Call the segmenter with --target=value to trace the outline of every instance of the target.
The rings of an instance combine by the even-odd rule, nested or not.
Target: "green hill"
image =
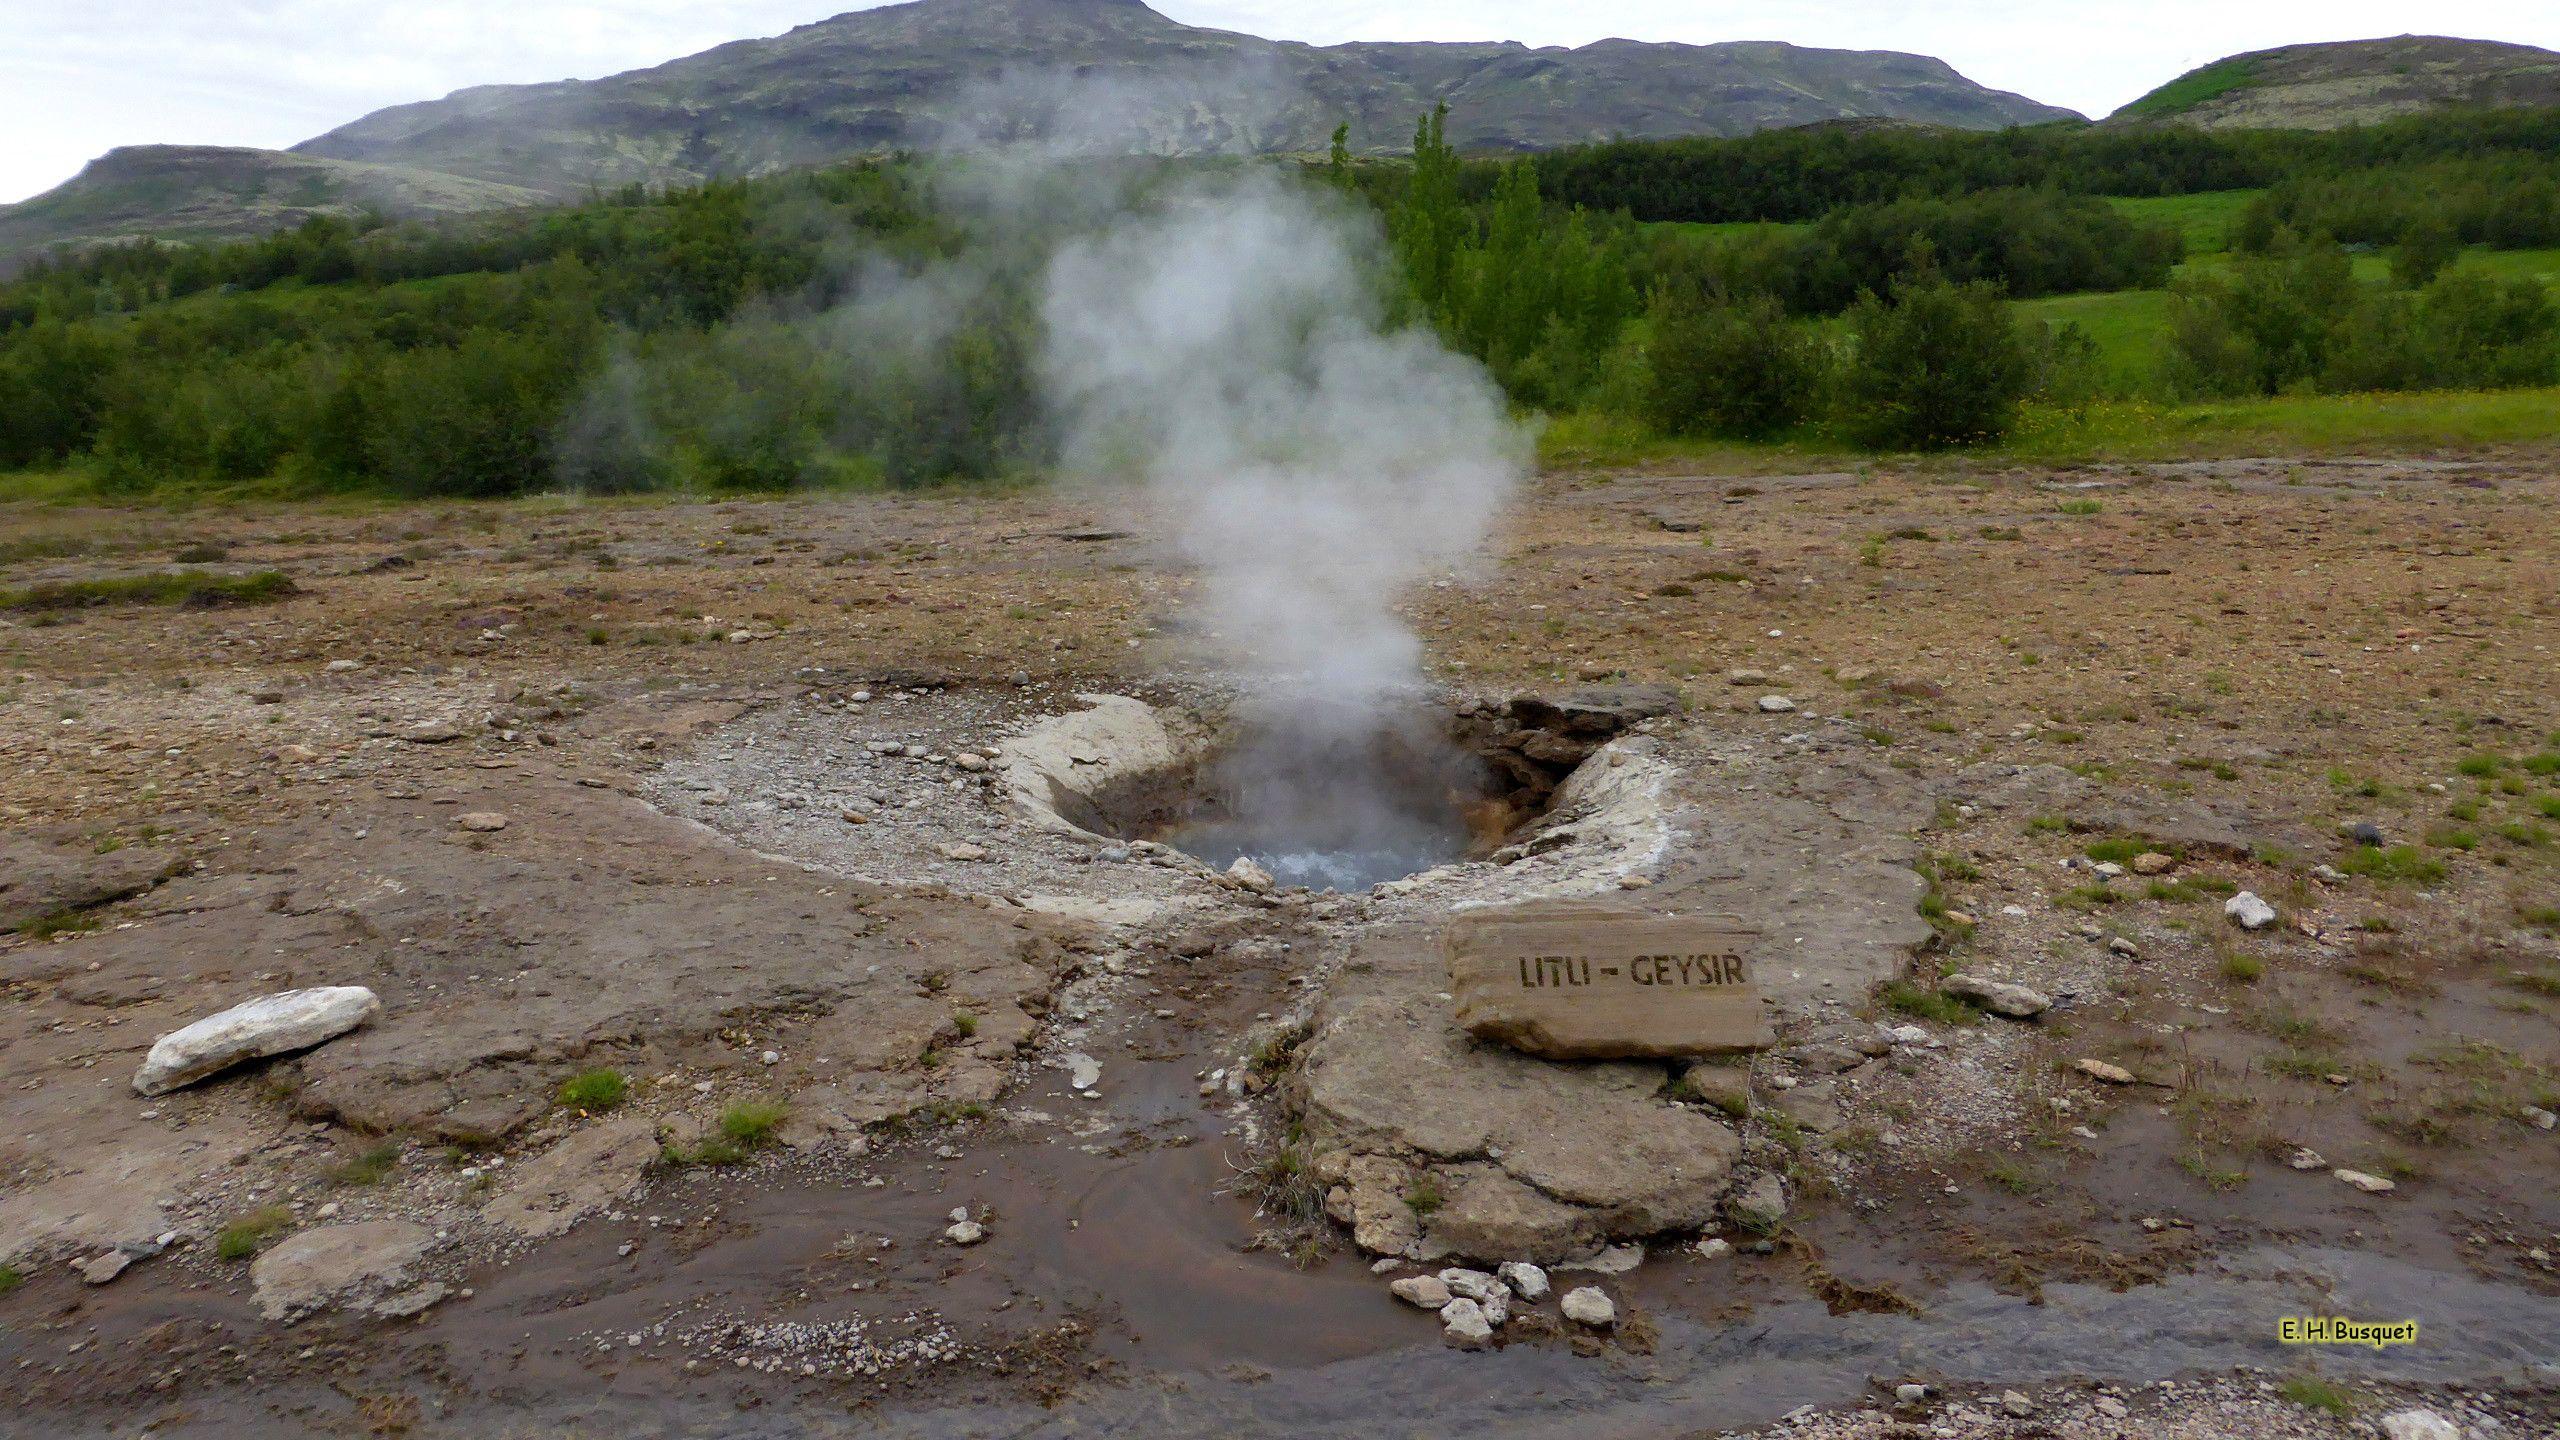
[[[2332,129],[2443,109],[2560,106],[2560,53],[2523,45],[2430,36],[2403,36],[2386,39],[2294,46],[2230,57],[2185,74],[2117,111],[2106,123],[2117,125],[2170,124],[2223,129]]]

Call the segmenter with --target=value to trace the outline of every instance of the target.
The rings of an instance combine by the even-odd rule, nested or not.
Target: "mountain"
[[[2212,128],[2287,128],[2330,129],[2447,107],[2560,106],[2560,53],[2524,45],[2430,36],[2403,36],[2386,39],[2293,46],[2230,57],[2184,75],[2116,112],[2109,124],[2173,124]]]
[[[1506,43],[1363,43],[1320,47],[1182,25],[1133,0],[920,0],[865,10],[601,80],[468,88],[440,100],[386,108],[283,152],[155,148],[111,153],[67,186],[0,213],[0,251],[147,232],[195,238],[270,230],[309,214],[375,207],[394,214],[433,214],[574,197],[594,187],[759,175],[905,146],[1046,137],[1090,150],[1321,152],[1336,124],[1349,122],[1357,149],[1403,150],[1417,114],[1444,98],[1452,107],[1449,139],[1464,148],[1528,150],[1620,136],[1722,135],[1841,119],[1878,118],[1982,129],[2074,118],[2073,113],[1973,84],[1941,61],[1908,54],[1811,49],[1776,43],[1686,45],[1611,39],[1568,50]]]
[[[324,213],[349,217],[370,211],[397,218],[414,218],[540,203],[546,196],[524,188],[434,171],[235,147],[141,146],[116,149],[85,167],[75,179],[28,202],[0,208],[0,257],[62,242],[76,245],[152,236],[167,240],[200,241],[254,236]]]

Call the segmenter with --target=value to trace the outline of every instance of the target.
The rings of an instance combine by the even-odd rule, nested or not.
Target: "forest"
[[[1554,433],[1904,451],[1999,444],[2022,427],[2103,407],[2408,392],[2527,390],[2560,382],[2560,112],[2449,114],[2316,135],[2050,126],[1987,135],[1843,125],[1719,140],[1605,144],[1529,157],[1464,157],[1444,141],[1445,113],[1422,116],[1405,159],[1284,161],[1376,218],[1383,304],[1483,362],[1521,410],[1552,417]],[[427,225],[320,219],[260,240],[204,248],[139,242],[39,260],[0,285],[0,490],[75,481],[100,491],[499,496],[556,488],[747,490],[818,484],[917,484],[1034,476],[1050,458],[1029,377],[1038,321],[1022,249],[941,201],[951,162],[899,156],[786,177],[596,195],[581,205]],[[1125,161],[1080,182],[1144,188],[1211,161]],[[929,277],[940,298],[930,327],[880,305]]]

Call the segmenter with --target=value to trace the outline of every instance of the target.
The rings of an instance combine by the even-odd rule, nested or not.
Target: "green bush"
[[[1738,439],[1763,439],[1797,425],[1813,411],[1826,378],[1828,354],[1816,336],[1792,323],[1776,300],[1764,297],[1732,305],[1664,305],[1655,312],[1647,355],[1651,386],[1647,399],[1647,420],[1660,432],[1672,435],[1706,435]]]
[[[1843,383],[1847,426],[1862,443],[1881,448],[1942,449],[1996,439],[2010,429],[2030,379],[2026,349],[1996,287],[1980,284],[1958,286],[1939,279],[1906,287],[1889,302],[1870,296],[1852,310],[1853,354]]]

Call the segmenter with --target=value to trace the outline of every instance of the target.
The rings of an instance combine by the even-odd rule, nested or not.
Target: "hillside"
[[[1533,49],[1514,43],[1370,43],[1317,47],[1182,25],[1133,0],[918,0],[867,10],[600,80],[466,89],[443,99],[387,108],[294,147],[291,153],[199,149],[117,152],[62,189],[0,212],[0,255],[54,242],[146,233],[186,237],[256,233],[319,211],[374,206],[396,214],[430,214],[584,195],[591,187],[768,174],[903,146],[1052,135],[1065,128],[1082,148],[1160,153],[1319,151],[1346,120],[1358,149],[1402,150],[1416,115],[1440,98],[1452,104],[1451,140],[1467,149],[1539,149],[1616,136],[1729,135],[1833,120],[1879,118],[1983,130],[2071,117],[2069,112],[1976,85],[1934,58],[1753,43],[1698,46],[1609,39],[1575,49]],[[1062,75],[1078,77],[1072,117]]]
[[[2278,128],[2333,129],[2441,109],[2475,107],[2534,107],[2560,105],[2560,53],[2522,45],[2431,36],[2402,36],[2388,39],[2294,46],[2230,57],[2180,77],[2109,116],[2108,124],[2175,124],[2211,128]]]
[[[369,211],[395,218],[416,218],[534,204],[546,198],[534,191],[485,180],[411,168],[247,148],[169,145],[119,148],[92,162],[73,180],[22,204],[0,208],[0,258],[53,244],[85,244],[147,236],[188,242],[240,238],[287,227],[315,215],[353,216]]]

